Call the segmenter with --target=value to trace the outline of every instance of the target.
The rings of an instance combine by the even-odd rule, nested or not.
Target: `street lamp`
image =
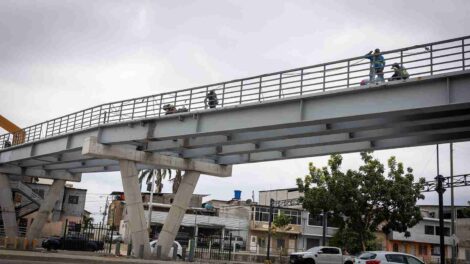
[[[265,263],[271,263],[270,260],[270,256],[271,238],[271,232],[272,218],[274,202],[274,199],[270,199],[269,215],[268,222],[268,236],[267,249],[267,253]]]
[[[443,205],[443,193],[445,192],[445,188],[443,187],[443,183],[446,179],[441,175],[439,175],[435,178],[436,182],[436,192],[438,193],[439,199],[439,223],[440,235],[439,233],[440,239],[440,262],[441,264],[445,264],[445,256],[444,235],[444,226]]]

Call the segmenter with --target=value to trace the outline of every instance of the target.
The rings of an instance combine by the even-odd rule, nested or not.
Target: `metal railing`
[[[99,126],[103,124],[109,124],[127,121],[158,117],[172,113],[197,111],[209,108],[206,99],[208,92],[212,91],[216,93],[218,103],[215,107],[220,108],[229,106],[266,101],[318,93],[359,86],[363,80],[369,80],[370,76],[374,70],[371,66],[371,62],[363,56],[277,72],[187,89],[104,104],[73,113],[24,128],[20,132],[0,135],[0,149],[16,145]],[[388,51],[381,52],[386,61],[385,76],[392,74],[389,66],[396,62],[407,68],[410,78],[414,78],[469,69],[470,60],[470,36],[457,38]],[[21,143],[14,140],[20,133],[23,133]]]

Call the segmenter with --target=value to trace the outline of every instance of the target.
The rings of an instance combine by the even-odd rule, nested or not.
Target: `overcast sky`
[[[469,0],[453,1],[347,1],[174,1],[80,1],[46,0],[40,1],[0,0],[0,113],[23,127],[102,103],[191,87],[361,55],[377,47],[385,50],[468,35],[470,4]],[[226,179],[203,176],[195,190],[199,193],[210,194],[209,199],[230,199],[234,189],[241,189],[243,199],[251,198],[251,192],[273,188],[295,187],[295,177],[306,175],[309,160],[322,167],[328,157],[312,158],[235,166],[233,176]],[[375,152],[384,162],[390,154],[414,168],[417,176],[432,179],[436,174],[435,146]],[[84,175],[81,183],[74,186],[89,189],[87,209],[96,214],[104,202],[99,195],[122,189],[119,175],[115,173]],[[469,142],[455,145],[455,173],[468,173]],[[359,154],[347,154],[344,160],[344,168],[358,168]],[[465,204],[470,199],[469,188],[460,188],[456,193],[457,204]],[[441,162],[442,173],[448,175],[448,145],[442,145]],[[428,194],[425,203],[436,203],[436,196]]]

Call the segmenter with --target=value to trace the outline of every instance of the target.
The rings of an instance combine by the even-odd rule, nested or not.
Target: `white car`
[[[330,247],[320,246],[311,248],[304,252],[295,252],[290,254],[289,259],[289,264],[353,264],[353,258],[348,255],[343,255],[341,249],[336,247]]]
[[[173,246],[176,245],[177,247],[177,257],[181,259],[182,259],[182,247],[180,243],[176,241],[173,242]],[[157,252],[157,248],[156,248],[158,240],[153,240],[155,241],[151,241],[150,244],[151,254],[156,254]],[[172,246],[168,255],[169,258],[172,258],[173,256],[173,248]]]
[[[369,252],[364,252],[355,259],[355,264],[424,264],[424,262],[416,257],[412,255],[404,253],[397,252],[383,251],[367,251]]]

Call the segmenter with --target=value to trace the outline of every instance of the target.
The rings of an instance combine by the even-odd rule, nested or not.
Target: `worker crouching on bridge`
[[[400,66],[398,63],[394,63],[393,65],[392,63],[392,69],[394,70],[394,74],[388,79],[389,81],[400,80],[405,80],[409,78],[409,75],[405,67],[404,66]]]
[[[384,57],[380,54],[380,49],[376,48],[374,52],[370,51],[365,57],[370,60],[371,64],[370,69],[370,83],[377,82],[385,82],[384,77],[384,73],[385,61]]]
[[[207,105],[210,108],[216,108],[216,105],[218,105],[218,102],[217,95],[214,90],[212,90],[208,92],[204,101],[207,109]]]

